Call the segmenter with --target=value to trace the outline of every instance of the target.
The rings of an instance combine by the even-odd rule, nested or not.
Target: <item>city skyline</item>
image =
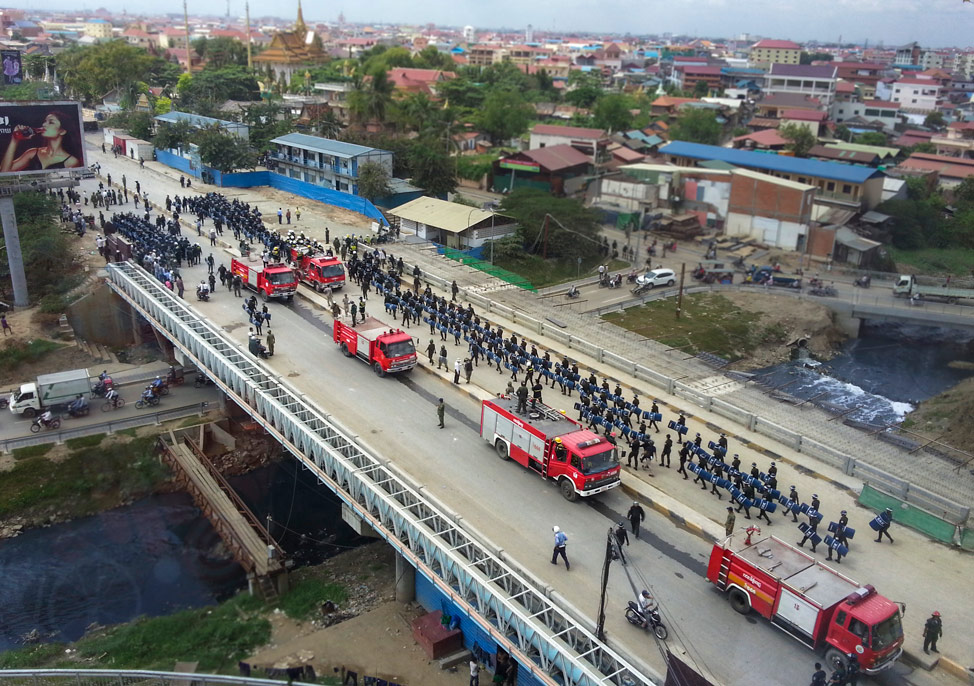
[[[523,30],[530,23],[536,32],[659,35],[664,33],[733,39],[742,34],[792,40],[797,42],[848,43],[894,46],[916,41],[925,47],[971,47],[970,36],[974,21],[974,4],[956,0],[937,0],[922,3],[918,0],[840,0],[812,6],[795,0],[754,0],[746,4],[729,0],[650,0],[635,7],[623,0],[604,0],[596,6],[579,0],[544,1],[528,3],[498,0],[488,6],[468,0],[429,0],[418,10],[389,0],[377,0],[367,6],[332,6],[324,16],[313,3],[304,3],[305,19],[312,22],[334,22],[342,12],[347,22],[357,24],[402,24],[462,27],[468,24],[485,31],[501,29]],[[102,8],[116,14],[154,15],[183,11],[178,0],[163,7],[148,0],[108,0],[82,4],[81,13]],[[286,21],[296,16],[297,0],[283,4],[262,0],[250,2],[251,17],[276,17]],[[8,5],[29,10],[78,12],[78,6],[58,8],[31,0]],[[230,13],[233,20],[243,16],[243,0],[230,0]],[[209,16],[222,16],[212,11],[225,4],[221,2],[207,5]],[[190,14],[199,13],[201,8],[189,3]]]

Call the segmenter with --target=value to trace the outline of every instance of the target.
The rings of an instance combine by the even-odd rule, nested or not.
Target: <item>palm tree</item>
[[[382,123],[386,121],[387,109],[392,102],[395,85],[389,80],[385,71],[379,71],[363,79],[349,95],[348,101],[351,112],[361,121],[376,121]]]

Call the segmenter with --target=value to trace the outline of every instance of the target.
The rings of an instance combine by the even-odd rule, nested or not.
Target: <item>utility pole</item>
[[[604,631],[607,584],[608,583],[610,567],[613,556],[614,535],[613,528],[610,527],[607,534],[605,553],[602,574],[600,590],[600,600],[597,618],[596,632],[596,636],[599,640],[604,642],[606,639]]]
[[[186,62],[187,60],[186,72],[191,75],[191,59],[190,32],[188,18],[187,0],[183,0],[184,18],[184,25],[186,41]]]
[[[245,2],[245,23],[246,35],[247,63],[248,72],[252,71],[252,45],[250,20],[249,11],[249,2]]]
[[[685,274],[685,263],[681,263],[681,272],[677,306],[675,314],[677,319],[680,319],[682,311],[682,304],[684,288]]]

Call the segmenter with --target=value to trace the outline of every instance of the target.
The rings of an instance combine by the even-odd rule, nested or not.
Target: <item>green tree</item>
[[[500,212],[515,219],[518,224],[522,250],[535,255],[545,254],[549,258],[574,259],[578,257],[586,258],[595,255],[599,249],[599,234],[602,229],[597,215],[580,201],[572,198],[556,198],[543,190],[527,188],[516,190],[503,198]],[[549,213],[556,221],[549,219],[545,230],[545,218]]]
[[[258,152],[266,152],[273,148],[269,141],[294,130],[293,119],[288,108],[276,102],[258,102],[244,108],[241,119],[249,126],[248,140],[251,147]]]
[[[938,111],[934,111],[927,114],[924,120],[924,127],[938,129],[945,125],[945,120],[943,114]]]
[[[239,169],[253,169],[256,165],[257,157],[246,142],[238,137],[227,132],[220,125],[215,125],[198,130],[194,137],[194,141],[198,147],[201,163],[225,173],[232,172]]]
[[[358,195],[370,201],[388,196],[391,192],[389,172],[384,165],[374,162],[368,162],[358,166]]]
[[[595,126],[611,133],[630,129],[633,121],[631,98],[625,94],[608,94],[601,97],[595,104],[593,112]]]
[[[809,53],[804,51],[800,53],[800,64],[805,65],[809,65],[815,61],[833,61],[833,56],[831,53],[823,52],[817,52]]]
[[[28,288],[32,299],[39,299],[46,295],[63,292],[78,282],[67,278],[66,271],[73,270],[70,261],[65,261],[64,256],[69,253],[70,247],[58,220],[58,205],[55,197],[41,192],[24,192],[13,195],[14,209],[16,214]],[[0,274],[5,289],[9,294],[9,273],[7,269],[5,244],[0,234],[0,251],[4,253]]]
[[[172,123],[166,122],[161,122],[157,127],[156,133],[152,140],[154,147],[161,150],[182,149],[186,147],[193,137],[193,130],[188,121],[180,120]]]
[[[455,162],[446,152],[443,145],[439,141],[419,138],[411,146],[409,156],[412,184],[424,189],[429,196],[444,197],[455,190],[457,185],[456,168]]]
[[[159,96],[155,101],[153,105],[154,114],[160,115],[172,111],[172,101],[170,97],[164,96]]]
[[[786,148],[794,152],[797,157],[806,157],[811,148],[815,146],[818,142],[817,138],[808,127],[800,124],[793,123],[789,123],[780,127],[778,131],[781,136],[789,141]]]
[[[860,135],[856,136],[854,140],[856,144],[879,146],[888,146],[888,140],[886,134],[879,132],[867,132]]]
[[[153,135],[153,117],[150,113],[142,112],[126,111],[116,113],[109,117],[105,124],[111,127],[123,129],[133,136],[140,139],[147,141],[151,140]]]
[[[700,80],[696,82],[694,86],[693,93],[693,97],[698,98],[702,98],[708,96],[710,91],[709,87],[705,81]]]
[[[365,78],[348,96],[348,103],[349,109],[358,120],[364,122],[371,121],[386,123],[386,113],[392,102],[395,86],[389,79],[385,70],[380,70]]]
[[[409,50],[401,46],[390,47],[377,45],[370,51],[362,55],[360,59],[363,71],[369,74],[374,74],[378,72],[386,72],[395,67],[413,67],[413,59]],[[385,49],[378,50],[381,47]]]
[[[590,108],[603,93],[601,75],[595,72],[588,72],[577,70],[572,70],[569,75],[566,92],[564,96],[565,101],[579,107]]]
[[[488,90],[484,84],[476,82],[465,75],[459,75],[457,78],[437,84],[437,95],[454,107],[459,107],[473,109],[479,108],[483,102]]]
[[[854,135],[849,128],[845,126],[840,124],[835,129],[835,138],[842,141],[848,142],[852,142],[854,139]]]
[[[406,94],[397,104],[397,112],[398,118],[405,127],[414,131],[419,131],[429,128],[435,128],[439,120],[440,106],[433,101],[425,92],[415,92]]]
[[[256,78],[243,67],[234,65],[220,69],[204,70],[191,76],[185,75],[181,76],[177,85],[180,101],[180,109],[206,113],[214,112],[217,107],[227,100],[254,101],[259,100],[259,89]]]
[[[481,129],[490,136],[495,143],[508,140],[525,132],[534,114],[534,109],[523,97],[519,92],[511,90],[493,90],[487,96],[479,113],[477,122]]]
[[[156,59],[148,54],[145,50],[128,44],[121,40],[113,40],[89,46],[71,48],[57,55],[58,72],[69,92],[88,102],[99,100],[113,89],[119,91],[132,82],[147,81],[151,71],[156,65]]]
[[[717,145],[720,141],[722,133],[722,128],[713,110],[700,108],[688,108],[683,109],[677,119],[669,130],[670,139],[713,145]]]
[[[223,36],[212,38],[203,36],[192,41],[192,47],[199,57],[205,61],[205,69],[221,69],[225,67],[234,65],[246,67],[247,61],[247,52],[246,45],[235,38]]]
[[[430,45],[425,48],[414,56],[412,60],[413,66],[419,68],[436,69],[446,71],[452,71],[456,68],[456,64],[453,59],[449,54],[440,52],[435,46]]]

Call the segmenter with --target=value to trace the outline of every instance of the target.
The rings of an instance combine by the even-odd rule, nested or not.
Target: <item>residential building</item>
[[[933,132],[923,131],[912,129],[907,129],[896,139],[891,144],[897,147],[911,147],[921,143],[931,143]]]
[[[924,51],[917,42],[912,42],[897,49],[894,59],[894,64],[899,65],[919,65]]]
[[[974,159],[970,159],[922,153],[913,153],[893,170],[897,175],[908,176],[918,175],[923,176],[934,172],[938,177],[940,186],[949,189],[957,187],[967,178],[974,177]]]
[[[837,125],[857,118],[870,122],[879,122],[887,133],[892,133],[900,119],[899,112],[901,104],[892,102],[871,100],[864,102],[843,102],[837,101],[833,103],[830,109],[830,117]]]
[[[778,119],[784,110],[795,110],[799,109],[815,111],[822,109],[822,102],[814,97],[797,93],[784,92],[780,93],[768,94],[756,104],[756,115],[760,118]]]
[[[747,61],[751,67],[767,69],[773,64],[779,64],[798,65],[800,61],[800,56],[802,49],[800,45],[791,41],[766,39],[758,42],[751,46]]]
[[[772,94],[788,93],[806,95],[819,99],[825,107],[829,106],[834,98],[837,75],[837,68],[833,66],[817,66],[793,64],[772,64],[766,78],[765,92]]]
[[[292,133],[270,140],[278,148],[270,156],[276,163],[278,172],[289,177],[334,190],[357,195],[358,190],[357,182],[361,165],[365,163],[378,163],[385,167],[391,177],[393,173],[393,152],[299,133]]]
[[[695,91],[699,83],[703,83],[706,87],[708,92],[720,90],[722,79],[721,67],[717,66],[675,66],[669,80],[681,90],[691,92]]]
[[[528,147],[532,150],[553,146],[567,144],[586,154],[594,165],[599,162],[609,142],[608,133],[599,129],[542,124],[538,124],[531,130]]]
[[[164,50],[179,49],[185,50],[187,47],[187,35],[184,27],[166,26],[158,35],[158,39],[159,47]],[[190,39],[193,39],[191,34]]]
[[[687,103],[699,102],[699,100],[692,98],[675,97],[666,95],[661,95],[654,100],[651,104],[651,115],[656,116],[675,116],[681,106]]]
[[[159,45],[159,34],[155,33],[151,33],[143,29],[131,27],[124,30],[121,37],[129,44],[146,49]]]
[[[851,152],[866,153],[873,156],[877,156],[881,163],[888,163],[900,155],[900,151],[893,147],[868,145],[863,144],[851,143],[844,141],[839,141],[825,144],[825,147],[837,150],[843,150]]]
[[[808,157],[825,161],[845,162],[851,164],[861,164],[866,166],[877,167],[880,162],[880,158],[878,154],[845,149],[828,147],[824,145],[815,145],[808,152]]]
[[[557,196],[573,195],[581,189],[591,174],[593,163],[589,156],[567,143],[552,145],[520,152],[494,162],[493,171],[493,188],[506,192],[526,187],[538,188]]]
[[[826,112],[822,111],[814,111],[799,109],[785,110],[780,114],[781,126],[789,124],[805,127],[817,137],[827,116]]]
[[[314,83],[314,90],[324,95],[325,102],[336,114],[337,119],[344,124],[348,124],[350,120],[350,115],[347,102],[348,94],[354,90],[354,84],[350,82],[325,82],[323,83]]]
[[[934,134],[929,141],[936,147],[936,154],[943,156],[974,159],[974,122],[967,121],[963,122],[953,122],[947,126],[946,131],[941,135]]]
[[[838,78],[860,86],[863,99],[870,99],[875,97],[876,84],[882,77],[883,72],[887,69],[886,65],[874,62],[833,62],[832,65],[836,67]]]
[[[253,58],[255,64],[271,68],[275,80],[289,85],[296,76],[303,77],[310,67],[327,61],[328,55],[323,49],[321,39],[313,30],[309,30],[304,21],[301,4],[299,0],[296,21],[291,31],[279,31],[272,37],[270,45]]]
[[[784,150],[790,141],[781,136],[775,128],[770,128],[757,131],[753,133],[738,136],[732,139],[733,148],[756,149],[774,151]]]
[[[755,239],[770,246],[802,252],[808,234],[816,192],[815,186],[779,178],[745,169],[733,169],[731,173],[730,195],[724,233],[729,236]]]
[[[501,62],[505,59],[507,52],[505,48],[496,44],[476,44],[469,47],[467,54],[467,58],[469,66],[490,66]]]
[[[820,202],[824,199],[849,206],[871,209],[881,201],[884,173],[871,168],[778,155],[725,148],[675,140],[660,148],[660,154],[671,163],[688,168],[714,161],[756,171],[799,183],[817,187],[816,197]]]
[[[410,68],[396,67],[387,72],[388,80],[392,82],[397,90],[403,93],[420,92],[436,96],[436,84],[456,78],[455,72],[432,69]]]
[[[417,237],[452,248],[462,250],[481,247],[487,242],[512,234],[518,226],[512,218],[486,210],[430,197],[421,197],[386,211],[388,215],[399,219],[401,231],[415,232]]]
[[[113,29],[112,24],[104,19],[90,19],[85,22],[84,30],[84,34],[99,41],[110,40],[113,36]]]
[[[907,112],[918,113],[928,113],[936,110],[940,94],[940,85],[935,81],[930,79],[908,78],[901,78],[892,84],[892,92],[890,100],[901,105],[901,109]]]

